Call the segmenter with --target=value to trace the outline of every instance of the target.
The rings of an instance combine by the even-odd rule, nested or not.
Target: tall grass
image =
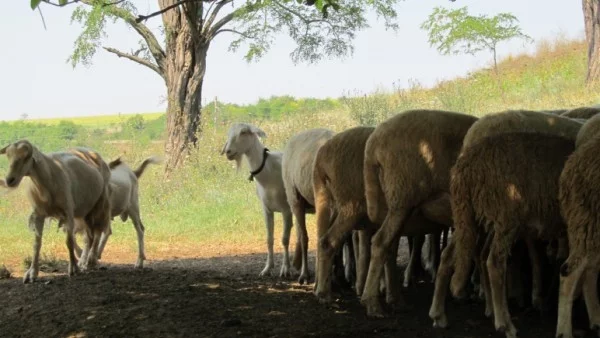
[[[340,99],[334,110],[287,114],[277,120],[257,119],[250,116],[240,116],[236,119],[257,124],[268,133],[264,143],[271,149],[282,149],[287,139],[297,132],[314,127],[326,127],[338,132],[358,124],[375,125],[402,110],[420,108],[455,110],[481,116],[487,113],[508,109],[547,109],[595,104],[599,102],[598,88],[585,88],[584,83],[586,64],[586,48],[583,42],[558,39],[540,43],[536,54],[511,56],[499,63],[500,75],[495,75],[491,69],[484,69],[453,80],[443,82],[432,88],[426,88],[413,81],[409,87],[364,94],[357,93]],[[248,169],[244,166],[239,172],[219,153],[225,140],[227,125],[207,119],[203,125],[199,148],[191,154],[187,163],[168,180],[164,180],[162,167],[149,167],[140,181],[142,217],[146,227],[147,256],[150,260],[174,257],[190,257],[259,252],[265,252],[265,233],[260,204],[255,191],[255,183],[247,181]],[[22,260],[30,254],[33,235],[26,226],[30,209],[23,187],[11,192],[0,191],[0,266],[3,262],[18,275],[22,272]],[[132,166],[138,165],[144,157],[164,151],[162,143],[132,136],[127,142],[115,143],[98,137],[91,131],[83,137],[64,144],[83,144],[97,150],[108,160],[125,153],[124,159]],[[134,263],[137,249],[135,235],[129,220],[125,225],[116,217],[113,223],[113,233],[103,259],[110,262]],[[46,230],[42,252],[63,259],[67,258],[63,232],[57,232],[54,221]],[[314,248],[315,239],[314,216],[308,216],[310,246]],[[276,239],[281,237],[282,222],[280,215],[276,215]],[[2,156],[0,160],[0,170],[6,171],[6,159]]]

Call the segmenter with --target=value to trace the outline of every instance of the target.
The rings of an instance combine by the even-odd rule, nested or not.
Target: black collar
[[[263,153],[263,157],[262,162],[258,169],[255,170],[250,172],[250,175],[248,179],[249,181],[253,181],[255,176],[261,172],[265,165],[269,150],[268,148],[264,148]]]

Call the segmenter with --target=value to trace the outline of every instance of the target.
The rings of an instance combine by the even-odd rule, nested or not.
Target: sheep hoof
[[[262,277],[266,276],[267,275],[271,276],[271,271],[273,267],[268,265],[260,272],[259,276]]]
[[[381,305],[377,298],[369,298],[362,300],[361,298],[361,302],[366,308],[367,315],[368,317],[377,318],[385,318],[385,314]]]
[[[289,265],[288,266],[284,265],[281,267],[280,274],[280,278],[290,278],[292,275]]]
[[[489,309],[486,305],[485,313],[484,313],[487,318],[491,318],[493,314],[493,309],[490,307]]]
[[[505,333],[506,338],[517,338],[517,331],[515,327],[511,325],[509,326],[505,325],[501,325],[496,328],[497,332],[501,332]]]
[[[448,324],[447,319],[445,315],[434,318],[433,319],[433,327],[435,328],[439,328],[444,329],[448,327]]]
[[[574,338],[572,334],[562,333],[557,333],[556,338]]]
[[[308,284],[309,280],[309,278],[307,274],[303,273],[299,276],[298,281],[298,283],[301,285],[305,284],[304,283]]]

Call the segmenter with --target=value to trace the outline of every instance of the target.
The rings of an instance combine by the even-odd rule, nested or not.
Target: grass
[[[359,124],[376,124],[396,113],[407,109],[422,108],[456,110],[480,116],[500,110],[521,108],[538,109],[568,108],[600,102],[598,87],[586,88],[584,82],[586,67],[586,47],[583,41],[558,40],[540,42],[536,54],[511,56],[499,63],[500,74],[496,75],[489,69],[483,69],[453,80],[440,83],[433,88],[424,88],[415,82],[410,88],[381,91],[342,99],[335,110],[289,115],[277,121],[245,119],[261,126],[269,136],[263,142],[271,149],[281,149],[290,136],[307,128],[322,127],[340,131]],[[236,172],[232,164],[219,154],[225,138],[227,123],[212,124],[210,116],[205,116],[206,125],[200,140],[201,147],[191,155],[184,168],[165,181],[160,167],[149,167],[140,181],[142,218],[146,227],[146,243],[147,257],[151,260],[178,257],[201,257],[247,253],[265,253],[265,228],[254,184],[247,181],[247,166]],[[30,208],[23,187],[8,193],[0,191],[0,213],[3,217],[3,223],[0,227],[0,264],[4,263],[16,276],[23,273],[23,258],[31,255],[32,232],[26,227]],[[113,233],[103,257],[104,261],[134,264],[137,253],[136,235],[129,220],[125,225],[116,217],[113,224]],[[162,144],[137,142],[118,144],[96,142],[91,138],[88,144],[109,159],[125,152],[125,160],[136,167],[146,156],[162,152]],[[56,221],[46,228],[42,252],[53,260],[62,260],[67,258],[64,234],[56,229]],[[112,123],[111,116],[70,119],[78,123]],[[309,215],[307,219],[311,250],[315,244],[314,216]],[[281,250],[280,240],[282,223],[280,215],[276,214],[276,252]],[[5,170],[0,162],[0,169]]]

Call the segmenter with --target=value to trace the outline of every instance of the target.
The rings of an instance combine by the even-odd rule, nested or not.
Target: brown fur
[[[455,272],[452,278],[451,289],[453,295],[458,296],[462,294],[467,281],[475,252],[477,233],[477,221],[484,220],[493,225],[494,235],[487,264],[493,291],[497,289],[493,283],[503,283],[504,275],[492,278],[496,272],[504,274],[507,257],[516,239],[523,235],[544,239],[553,239],[561,236],[564,229],[560,217],[558,205],[558,180],[565,161],[574,148],[574,141],[560,136],[522,132],[520,133],[506,133],[486,138],[466,149],[452,170],[451,194],[453,217],[455,224],[454,242],[455,252]],[[509,318],[500,318],[498,306],[502,306],[495,295],[493,301],[497,328],[502,327],[511,333],[514,329]]]
[[[283,182],[288,203],[296,219],[298,240],[301,245],[296,247],[297,248],[294,258],[294,265],[296,269],[300,270],[299,283],[308,282],[309,277],[308,270],[308,234],[306,229],[305,218],[305,213],[314,213],[313,168],[317,152],[322,145],[334,135],[334,132],[327,129],[319,128],[317,129],[312,129],[301,132],[289,139],[283,151],[282,164],[282,172]],[[301,252],[297,249],[301,248]]]
[[[567,227],[569,254],[568,258],[561,267],[561,275],[558,314],[557,336],[572,337],[571,315],[572,305],[578,285],[583,284],[584,295],[590,321],[590,327],[600,327],[600,307],[597,294],[595,280],[600,269],[600,205],[600,158],[597,154],[600,150],[600,137],[590,137],[587,141],[579,145],[575,151],[566,162],[559,181],[559,190],[560,210]],[[594,128],[586,128],[587,122],[582,131],[592,132]],[[600,120],[594,116],[588,123]]]
[[[317,259],[317,275],[319,280],[316,286],[316,294],[322,299],[327,300],[330,296],[330,287],[328,278],[332,256],[339,248],[345,235],[352,230],[366,230],[370,234],[378,227],[368,219],[364,189],[363,171],[364,155],[364,150],[368,137],[374,132],[374,127],[355,127],[335,135],[320,148],[316,157],[313,173],[313,183],[316,205],[317,230],[318,234]],[[407,222],[404,234],[409,235],[422,234],[441,230],[445,226],[430,221],[424,217],[422,210],[412,213]],[[359,262],[365,257],[359,257],[357,264],[357,280],[356,291],[360,296],[366,276],[366,262]],[[371,243],[363,243],[360,248],[368,247]],[[391,286],[387,286],[385,290],[390,290]],[[366,253],[359,251],[359,256]]]
[[[430,201],[438,199],[449,191],[450,170],[456,159],[462,145],[464,136],[477,118],[469,115],[453,112],[429,110],[411,110],[399,114],[380,124],[369,138],[365,150],[364,170],[365,190],[368,216],[373,222],[383,224],[372,239],[372,254],[366,286],[361,300],[367,307],[367,313],[380,316],[382,312],[377,296],[376,283],[381,275],[381,265],[385,257],[385,253],[396,236],[404,231],[406,218],[414,208]],[[382,196],[386,200],[385,206],[380,203]],[[432,219],[440,223],[438,219]]]
[[[588,120],[586,122],[581,128],[577,135],[576,144],[577,149],[582,145],[587,142],[591,139],[600,135],[600,114],[592,117]]]
[[[600,107],[597,107],[593,106],[591,107],[580,107],[571,109],[561,114],[563,116],[575,119],[589,119],[594,116],[600,113]]]
[[[86,247],[87,252],[80,261],[80,267],[87,268],[88,264],[95,264],[97,248],[101,233],[110,225],[110,188],[109,184],[110,170],[100,155],[92,150],[81,148],[76,148],[69,151],[43,154],[27,140],[20,140],[0,150],[0,154],[7,154],[10,162],[10,168],[6,178],[7,185],[14,187],[19,185],[23,177],[29,176],[32,183],[29,188],[28,195],[33,209],[30,219],[30,226],[34,228],[36,233],[32,263],[30,269],[25,273],[24,282],[30,282],[36,278],[39,271],[39,256],[44,220],[48,217],[55,218],[67,225],[67,245],[69,253],[69,275],[73,275],[76,271],[74,248],[74,223],[76,218],[82,219],[86,222],[88,239]]]
[[[482,138],[508,132],[532,132],[563,136],[571,139],[575,139],[583,123],[576,121],[564,116],[553,115],[541,112],[524,110],[509,110],[501,112],[487,115],[480,118],[470,129],[465,136],[463,144],[463,149],[481,140]]]

